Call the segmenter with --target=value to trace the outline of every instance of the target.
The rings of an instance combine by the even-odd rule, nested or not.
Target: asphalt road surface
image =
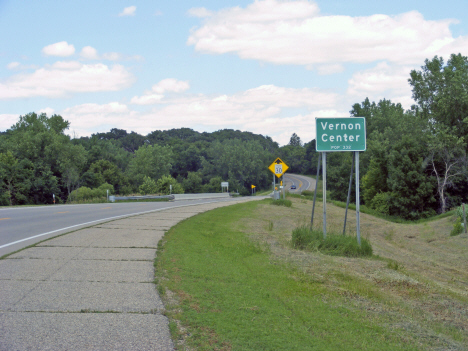
[[[5,208],[0,208],[0,256],[10,253],[45,239],[81,228],[109,220],[171,208],[207,203],[233,200],[226,199],[213,199],[167,202],[106,203],[78,205],[56,205],[25,207]]]
[[[287,191],[294,193],[300,194],[303,190],[314,190],[315,184],[315,180],[314,178],[302,175],[292,174],[285,173],[283,177],[284,179],[283,185],[285,186]],[[291,189],[291,185],[295,185],[297,189]]]

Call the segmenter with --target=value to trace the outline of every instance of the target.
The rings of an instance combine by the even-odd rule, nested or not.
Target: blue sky
[[[305,143],[315,137],[314,117],[347,117],[353,104],[368,98],[372,101],[388,98],[408,108],[413,104],[408,80],[411,69],[419,69],[426,59],[438,55],[447,59],[452,52],[468,55],[468,5],[465,0],[427,1],[365,1],[361,0],[293,1],[266,0],[254,1],[101,1],[29,1],[0,0],[0,131],[10,128],[20,116],[33,111],[60,114],[71,123],[69,134],[78,137],[119,128],[146,134],[152,131],[184,127],[207,132],[228,128],[268,135],[281,144],[287,144],[292,133],[297,133]]]

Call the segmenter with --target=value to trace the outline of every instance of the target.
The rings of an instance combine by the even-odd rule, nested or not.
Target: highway
[[[283,184],[289,192],[294,193],[300,194],[303,190],[313,190],[315,186],[315,180],[314,178],[302,175],[293,174],[285,173],[283,177],[284,177],[284,181]],[[297,189],[291,189],[291,185],[295,185]]]
[[[80,228],[97,224],[97,223],[119,218],[166,209],[221,201],[234,201],[228,198],[222,199],[213,199],[167,202],[151,202],[109,203],[74,205],[56,205],[4,208],[0,208],[0,256],[10,253],[40,241],[57,235],[76,230]]]

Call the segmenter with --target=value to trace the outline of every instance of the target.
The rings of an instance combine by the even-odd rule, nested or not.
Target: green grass
[[[290,207],[292,206],[292,202],[290,200],[284,199],[279,199],[277,200],[271,200],[271,202],[269,202],[273,205],[280,206]]]
[[[328,233],[325,239],[323,237],[323,232],[316,229],[312,229],[308,226],[303,226],[292,230],[292,244],[294,248],[309,250],[317,250],[323,253],[336,256],[357,257],[367,257],[372,256],[372,248],[369,242],[365,239],[361,237],[361,244],[359,247],[356,237],[340,235],[341,234]]]
[[[216,209],[181,222],[166,233],[155,263],[158,290],[163,289],[166,313],[169,318],[173,337],[178,338],[185,334],[184,343],[195,350],[415,350],[419,348],[410,344],[406,331],[390,329],[362,310],[347,307],[336,292],[329,291],[323,283],[290,266],[272,259],[269,250],[252,241],[243,231],[242,225],[255,214],[256,207],[267,201],[253,202]],[[186,329],[176,331],[176,319]]]
[[[378,218],[386,220],[391,222],[405,224],[416,224],[425,223],[441,219],[455,215],[455,210],[445,212],[445,213],[430,217],[426,218],[422,218],[417,220],[408,220],[404,219],[394,216],[386,215],[365,206],[366,205],[360,205],[360,212],[368,214]],[[338,207],[346,208],[346,202],[337,201],[333,200],[328,201]],[[349,209],[356,210],[356,206],[353,202],[349,204]]]
[[[414,224],[425,223],[437,220],[455,215],[456,210],[448,211],[445,213],[437,215],[432,217],[424,218],[416,220],[408,220],[393,216],[383,214],[364,205],[360,205],[360,212],[368,214],[378,218],[386,220],[394,223],[407,224]],[[297,194],[290,193],[286,196],[293,198],[299,198],[309,200],[313,200],[313,191],[305,190],[307,191],[303,191],[301,195]],[[346,208],[346,202],[331,200],[330,195],[328,190],[327,193],[327,203],[330,203],[338,207]],[[322,197],[323,193],[319,189],[317,193],[316,201],[322,201]],[[350,203],[348,208],[351,210],[356,210],[356,206],[354,203]]]

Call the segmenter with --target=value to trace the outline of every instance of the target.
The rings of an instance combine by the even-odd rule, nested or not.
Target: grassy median
[[[393,257],[351,258],[333,257],[317,252],[306,252],[293,249],[290,239],[294,226],[304,225],[311,202],[296,200],[291,208],[271,206],[268,201],[252,202],[216,209],[181,222],[167,233],[159,246],[158,257],[155,263],[157,287],[165,303],[173,337],[178,349],[197,350],[421,350],[447,348],[464,350],[463,345],[468,339],[464,325],[456,327],[427,316],[426,311],[421,307],[428,294],[443,294],[444,301],[454,308],[458,303],[466,312],[467,300],[453,292],[446,292],[426,280],[421,285],[412,273],[403,269],[403,263]],[[394,281],[389,278],[400,275],[408,278],[397,277]],[[427,306],[434,305],[432,299]]]

